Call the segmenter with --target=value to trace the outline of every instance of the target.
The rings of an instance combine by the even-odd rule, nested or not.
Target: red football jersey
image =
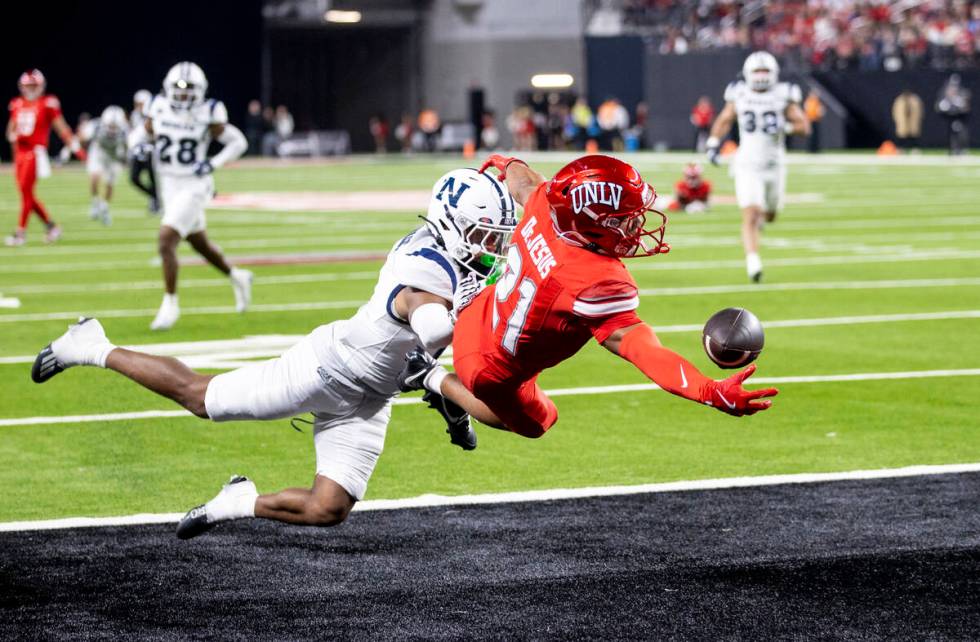
[[[543,183],[526,202],[524,214],[516,229],[506,268],[500,278],[474,302],[488,327],[481,337],[481,352],[505,370],[519,376],[533,375],[572,356],[592,337],[603,343],[615,330],[641,322],[635,311],[639,303],[637,285],[621,260],[574,246],[560,239],[554,229]]]
[[[62,114],[59,99],[53,95],[43,95],[36,100],[29,101],[21,97],[17,97],[10,101],[8,108],[15,127],[16,141],[15,145],[18,150],[25,151],[30,150],[39,145],[47,147],[50,135],[51,126],[54,120]]]
[[[701,201],[707,203],[711,190],[711,186],[710,182],[703,180],[697,187],[693,187],[683,180],[675,184],[675,196],[678,202],[683,206],[695,201]]]

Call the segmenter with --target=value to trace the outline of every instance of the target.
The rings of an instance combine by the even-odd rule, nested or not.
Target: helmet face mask
[[[552,209],[552,219],[559,236],[569,243],[602,254],[619,258],[626,258],[655,255],[669,251],[669,246],[663,241],[667,220],[663,213],[652,207],[657,195],[632,166],[610,157],[594,155],[581,158],[560,169],[547,187],[547,197]]]
[[[100,117],[100,121],[103,127],[105,127],[107,132],[113,135],[118,134],[126,128],[126,121],[125,112],[118,106],[111,105],[105,108]]]
[[[172,107],[177,110],[188,110],[203,103],[208,85],[206,78],[200,67],[191,62],[181,62],[171,68],[164,80],[164,92]]]
[[[459,169],[447,173],[435,183],[427,215],[424,219],[433,234],[457,264],[466,272],[471,272],[481,276],[489,276],[498,264],[506,260],[506,251],[516,224],[514,201],[500,181],[488,174],[482,174],[472,169]]]
[[[44,92],[46,85],[46,81],[44,75],[37,69],[33,69],[25,72],[19,77],[18,84],[18,88],[22,96],[27,100],[32,101],[38,99]]]

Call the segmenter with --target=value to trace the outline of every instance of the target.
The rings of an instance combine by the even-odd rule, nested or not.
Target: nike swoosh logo
[[[735,409],[736,405],[735,404],[728,401],[719,390],[717,393],[719,397],[723,402],[729,409]]]
[[[686,389],[688,386],[688,381],[685,374],[683,367],[683,365],[679,365],[680,372],[682,381],[681,389]]]

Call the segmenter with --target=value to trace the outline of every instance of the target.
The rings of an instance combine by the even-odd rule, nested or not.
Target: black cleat
[[[41,350],[34,361],[31,372],[31,378],[36,383],[43,383],[63,371],[64,367],[59,364],[53,352],[50,342],[46,347]]]
[[[427,390],[421,399],[441,414],[447,423],[447,432],[450,436],[451,442],[465,450],[474,450],[477,446],[477,436],[471,424],[469,415],[460,406],[441,395]]]
[[[403,392],[407,392],[424,389],[423,381],[428,373],[439,364],[431,356],[420,348],[417,347],[405,356],[406,364],[397,377],[397,382],[399,389]]]
[[[752,283],[756,283],[757,284],[761,282],[762,280],[763,275],[762,271],[759,271],[751,275],[750,279]]]
[[[206,532],[215,527],[217,522],[208,522],[204,503],[191,509],[179,522],[176,531],[176,536],[180,539],[190,539]]]

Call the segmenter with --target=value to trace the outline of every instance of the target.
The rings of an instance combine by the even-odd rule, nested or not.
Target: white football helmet
[[[506,249],[517,223],[514,201],[504,184],[492,175],[471,169],[458,169],[449,172],[437,180],[433,188],[427,215],[424,219],[439,242],[464,270],[482,276],[488,276],[500,261],[506,260]]]
[[[208,86],[206,76],[200,67],[194,63],[185,61],[176,64],[168,72],[163,83],[164,93],[173,108],[187,110],[203,103]]]
[[[149,90],[141,89],[134,93],[133,100],[133,106],[140,105],[141,109],[145,109],[152,99],[153,95]]]
[[[742,71],[745,81],[753,91],[762,92],[768,90],[778,82],[779,70],[779,64],[773,55],[765,51],[758,51],[749,55],[744,62]]]
[[[104,109],[100,117],[100,122],[107,131],[114,134],[123,131],[127,128],[127,121],[125,112],[121,107],[114,105],[110,105]]]

